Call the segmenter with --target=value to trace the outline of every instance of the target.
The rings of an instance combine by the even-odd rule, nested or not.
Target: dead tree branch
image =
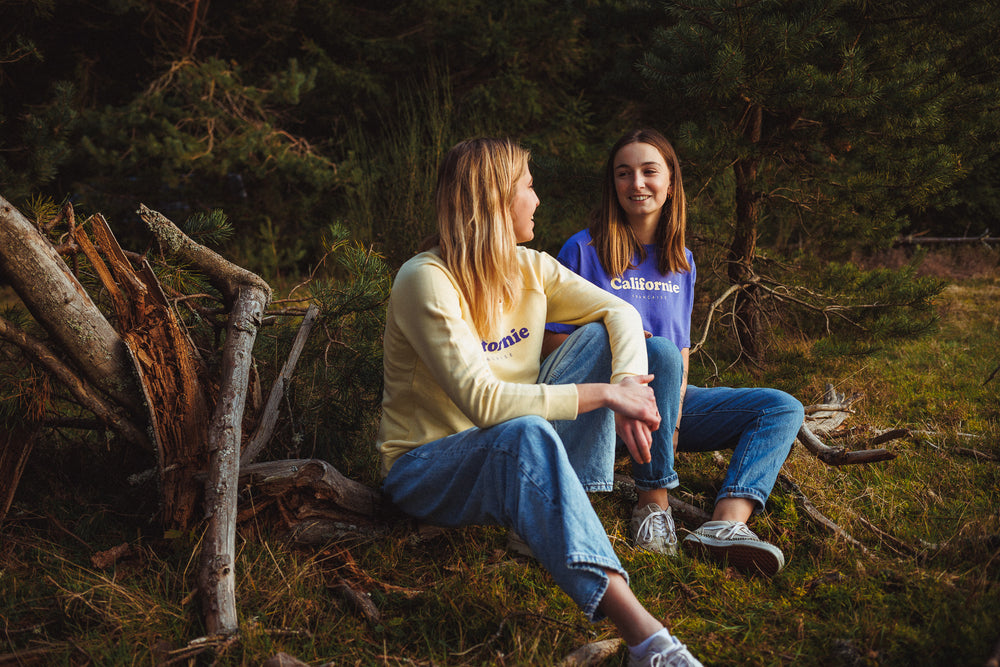
[[[998,365],[990,374],[983,384],[984,386],[994,379],[994,378],[1000,371],[1000,365]]]
[[[894,459],[898,454],[885,449],[881,449],[854,451],[849,451],[844,448],[834,448],[826,445],[810,431],[804,423],[800,428],[797,438],[810,452],[825,463],[835,466],[854,464],[871,463]]]
[[[192,264],[220,291],[231,310],[223,356],[218,400],[208,428],[209,467],[205,491],[205,505],[208,524],[202,549],[200,581],[207,627],[210,633],[230,634],[238,630],[235,602],[235,544],[239,459],[242,442],[242,423],[252,362],[252,351],[259,325],[273,293],[266,282],[255,274],[231,263],[188,237],[162,214],[140,205],[139,213],[166,252]]]
[[[0,433],[0,523],[5,518],[11,505],[25,466],[32,450],[38,433],[37,429],[30,426],[20,425],[9,430],[3,429]]]
[[[34,318],[67,355],[92,385],[135,414],[143,414],[135,375],[123,340],[107,320],[49,242],[12,204],[0,196],[0,271],[13,288]]]
[[[787,473],[781,472],[778,479],[789,492],[798,499],[808,515],[836,536],[842,538],[850,544],[856,547],[865,555],[869,555],[868,549],[859,541],[854,538],[837,524],[821,513]]]
[[[230,319],[221,372],[220,397],[210,423],[208,436],[209,474],[205,489],[205,505],[208,523],[201,559],[202,566],[199,579],[203,595],[203,606],[208,630],[213,633],[234,633],[238,631],[235,602],[235,548],[239,461],[243,418],[253,349],[257,331],[270,294],[250,286],[238,293]]]
[[[693,354],[699,351],[706,341],[714,314],[729,297],[743,288],[740,284],[734,284],[729,287],[720,297],[713,301],[708,311],[700,340],[690,349],[690,353]]]
[[[306,312],[290,351],[287,359],[273,385],[265,407],[264,412],[256,431],[240,457],[240,464],[241,468],[250,464],[270,440],[277,420],[279,406],[286,387],[290,381],[309,334],[315,321],[319,314],[319,310],[312,304]]]
[[[145,433],[124,414],[120,407],[107,400],[95,391],[41,341],[34,338],[4,318],[0,317],[0,339],[11,343],[20,349],[25,356],[34,361],[51,376],[65,387],[79,404],[94,413],[103,425],[114,430],[127,440],[151,450],[152,445]]]

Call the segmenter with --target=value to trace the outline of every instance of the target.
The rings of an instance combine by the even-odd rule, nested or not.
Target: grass
[[[668,561],[632,550],[624,540],[632,497],[623,489],[593,499],[638,594],[709,665],[984,665],[1000,636],[1000,376],[983,384],[1000,362],[1000,280],[980,277],[951,287],[938,299],[939,332],[921,340],[887,343],[871,354],[845,356],[826,341],[782,340],[772,352],[772,362],[764,371],[722,370],[724,383],[781,386],[807,403],[819,402],[826,381],[845,391],[865,392],[849,425],[881,429],[905,427],[922,433],[889,444],[899,457],[874,465],[832,468],[796,446],[783,471],[812,503],[864,547],[837,537],[808,516],[798,496],[780,483],[753,528],[785,550],[789,566],[774,580],[746,576],[686,557]],[[503,530],[487,527],[450,530],[423,541],[400,525],[380,537],[365,536],[313,550],[290,550],[276,528],[249,525],[240,533],[237,588],[241,631],[237,641],[188,644],[203,633],[195,588],[197,534],[165,541],[152,523],[151,488],[130,489],[114,472],[114,456],[87,457],[65,445],[39,446],[0,537],[0,621],[5,645],[0,665],[258,665],[281,650],[313,665],[548,665],[585,643],[615,636],[609,623],[590,625],[538,565],[507,555]],[[679,463],[684,499],[708,507],[722,474],[713,456],[687,455]],[[337,591],[344,582],[368,594],[378,616],[367,617]],[[105,564],[94,557],[118,546],[122,552]],[[607,664],[625,664],[623,648]],[[693,378],[709,368],[694,361]]]

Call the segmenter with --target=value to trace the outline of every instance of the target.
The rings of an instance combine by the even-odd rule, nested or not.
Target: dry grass
[[[1000,377],[983,384],[999,363],[1000,280],[981,278],[949,288],[936,305],[942,318],[938,334],[920,340],[890,343],[868,356],[841,357],[815,343],[786,339],[772,350],[773,363],[755,378],[736,368],[725,371],[724,382],[777,385],[812,403],[820,399],[825,383],[865,394],[849,424],[877,429],[903,427],[926,432],[892,443],[897,459],[876,465],[832,468],[796,446],[783,471],[817,508],[862,546],[851,543],[811,519],[797,495],[780,485],[754,528],[785,550],[789,567],[774,580],[750,577],[684,557],[669,562],[631,549],[623,539],[632,498],[625,489],[593,499],[637,592],[708,665],[984,665],[1000,635]],[[161,540],[148,520],[152,509],[135,500],[151,492],[83,485],[44,447],[0,537],[0,612],[5,646],[0,664],[114,664],[257,665],[282,650],[312,665],[549,665],[585,643],[615,636],[608,623],[590,625],[536,564],[508,556],[503,531],[494,527],[453,530],[423,542],[403,530],[309,551],[292,550],[266,527],[245,530],[239,547],[238,582],[241,633],[236,640],[188,644],[202,634],[192,572],[197,536]],[[708,506],[722,475],[713,456],[684,456],[679,466],[685,499]],[[337,590],[344,582],[370,596],[378,617],[366,617]],[[97,473],[83,459],[67,456],[66,464],[89,476]],[[103,563],[93,557],[124,544],[122,552]],[[865,446],[862,437],[844,441],[851,447]],[[625,664],[623,649],[608,664]]]

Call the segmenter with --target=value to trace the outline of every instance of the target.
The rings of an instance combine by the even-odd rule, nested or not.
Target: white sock
[[[654,639],[661,636],[668,639],[673,644],[678,643],[678,640],[670,634],[666,628],[662,628],[662,629],[646,638],[646,639],[639,644],[634,646],[629,646],[629,650],[632,656],[638,658],[644,656],[648,651],[650,645]]]

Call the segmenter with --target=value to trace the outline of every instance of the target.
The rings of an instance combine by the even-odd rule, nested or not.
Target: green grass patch
[[[979,279],[948,288],[934,303],[939,322],[934,335],[864,349],[832,340],[776,340],[765,368],[731,367],[696,356],[691,367],[693,382],[781,387],[808,404],[820,402],[827,382],[843,392],[864,393],[847,425],[872,429],[909,428],[914,435],[886,444],[899,455],[892,462],[831,468],[797,445],[783,470],[812,504],[858,543],[837,536],[809,516],[797,495],[779,483],[764,514],[753,519],[753,529],[785,550],[788,566],[775,580],[744,575],[684,556],[669,561],[630,549],[625,538],[633,498],[627,490],[593,496],[594,503],[639,595],[709,665],[791,665],[843,666],[983,665],[1000,637],[1000,401],[1000,376],[985,382],[1000,363],[1000,281]],[[282,650],[312,665],[553,665],[580,644],[616,636],[609,623],[590,624],[537,564],[507,554],[503,529],[487,527],[449,530],[424,540],[400,526],[388,534],[307,550],[289,549],[280,531],[264,526],[241,532],[237,568],[240,636],[232,641],[189,646],[189,641],[204,634],[195,588],[197,534],[164,541],[150,524],[149,489],[126,489],[113,453],[90,462],[64,449],[40,447],[0,536],[0,611],[6,664],[101,665],[166,664],[258,665]],[[723,474],[712,454],[684,455],[678,464],[684,499],[708,508]],[[367,595],[379,614],[368,619],[337,590],[345,582]],[[867,446],[864,432],[836,443],[855,448]],[[94,485],[81,484],[72,470],[88,471]],[[101,563],[100,555],[118,547],[119,557]],[[624,648],[608,664],[626,663]]]

